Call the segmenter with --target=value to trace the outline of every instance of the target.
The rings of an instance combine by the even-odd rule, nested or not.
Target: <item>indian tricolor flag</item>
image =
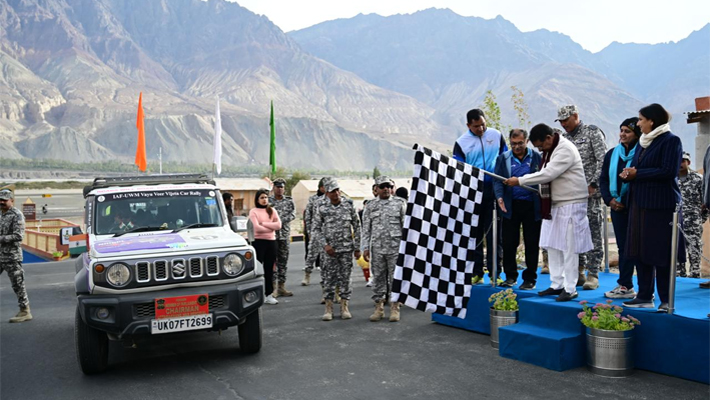
[[[88,234],[80,234],[78,235],[73,235],[69,237],[69,253],[72,255],[78,255],[89,250],[87,245],[88,241]]]

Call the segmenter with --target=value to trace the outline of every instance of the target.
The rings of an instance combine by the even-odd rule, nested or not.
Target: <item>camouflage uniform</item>
[[[324,195],[314,195],[309,198],[305,211],[304,222],[307,234],[309,238],[309,244],[308,251],[306,255],[306,266],[305,271],[310,274],[315,266],[320,256],[322,249],[312,247],[310,243],[316,242],[318,239],[312,229],[315,215],[318,207],[323,204],[329,203],[331,201]]]
[[[583,267],[587,268],[589,274],[597,275],[604,257],[602,238],[602,229],[604,221],[601,204],[601,194],[598,188],[598,184],[603,162],[607,149],[604,133],[601,129],[593,125],[586,125],[580,120],[578,125],[571,133],[563,132],[564,137],[573,142],[581,155],[587,185],[596,188],[596,192],[588,198],[587,213],[594,248],[589,252],[579,255],[580,272]],[[558,116],[560,120],[577,113],[576,107],[571,106],[561,108]]]
[[[334,206],[326,196],[327,202],[319,202],[315,211],[312,228],[313,237],[310,246],[310,251],[315,253],[316,251],[322,254],[321,276],[324,288],[324,298],[328,301],[334,300],[336,286],[340,287],[340,296],[342,300],[349,301],[351,296],[351,275],[353,264],[353,251],[357,251],[360,240],[360,223],[353,203],[342,197],[340,203]],[[327,244],[335,250],[335,256],[330,256],[325,253],[324,248]],[[331,180],[326,187],[332,191],[333,186],[337,187],[337,182]]]
[[[364,209],[361,245],[361,250],[370,250],[370,269],[373,279],[373,299],[375,303],[382,301],[388,301],[395,267],[399,252],[399,248],[406,209],[406,202],[398,197],[392,195],[389,199],[385,200],[379,198],[369,201]]]
[[[25,309],[29,307],[29,302],[24,283],[24,272],[22,266],[23,257],[21,245],[24,236],[25,226],[25,220],[23,215],[17,208],[13,207],[0,215],[0,274],[4,271],[6,271],[11,281],[11,285],[17,297],[20,309]]]
[[[701,212],[702,202],[702,184],[703,178],[699,173],[689,170],[687,176],[679,178],[679,184],[682,196],[682,204],[683,230],[685,234],[690,264],[689,271],[687,271],[687,276],[695,278],[700,278],[700,266],[702,250],[702,236],[703,230],[702,225],[708,216],[708,212]],[[681,276],[686,276],[685,262],[679,265],[678,271]]]
[[[276,261],[277,269],[274,279],[281,283],[286,283],[287,268],[290,246],[290,224],[295,218],[295,204],[290,196],[283,196],[280,200],[271,195],[269,202],[278,213],[282,224],[282,228],[275,232],[277,244],[277,257]]]

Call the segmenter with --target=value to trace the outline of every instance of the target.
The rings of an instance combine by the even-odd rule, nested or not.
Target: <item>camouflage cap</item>
[[[319,189],[321,187],[325,187],[330,179],[332,179],[329,177],[324,177],[320,179],[318,185]]]
[[[286,183],[285,179],[282,178],[278,178],[273,181],[273,185],[276,186],[280,187],[284,187]]]
[[[10,200],[14,198],[12,191],[8,189],[2,189],[4,190],[0,190],[0,200]]]
[[[563,106],[558,109],[558,115],[556,121],[564,120],[570,117],[575,114],[578,114],[578,110],[576,106],[574,105],[565,105],[567,106]]]
[[[325,186],[326,192],[331,192],[335,190],[340,188],[338,183],[336,179],[331,178],[326,182]]]
[[[689,153],[687,152],[683,152],[682,157],[683,160],[688,160],[686,161],[691,162],[691,158]]]
[[[393,182],[390,177],[383,175],[379,175],[375,180],[375,184],[378,185],[378,186],[386,183],[393,184]]]

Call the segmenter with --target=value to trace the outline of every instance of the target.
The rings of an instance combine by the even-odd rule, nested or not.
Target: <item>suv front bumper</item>
[[[203,294],[208,294],[210,302],[209,312],[213,314],[213,327],[207,330],[218,330],[241,324],[249,314],[255,311],[263,304],[264,294],[262,277],[243,282],[198,287],[182,288],[160,291],[154,291],[121,295],[78,295],[78,302],[79,311],[83,321],[90,327],[116,335],[120,338],[133,335],[151,335],[151,321],[155,318],[154,313],[155,299],[161,298]],[[109,317],[102,319],[96,315],[99,308],[108,308]],[[254,301],[246,302],[245,294],[254,292]]]

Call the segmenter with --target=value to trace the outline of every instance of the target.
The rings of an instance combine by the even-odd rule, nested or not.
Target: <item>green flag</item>
[[[275,137],[274,116],[273,101],[271,101],[270,125],[270,162],[271,170],[272,174],[276,172],[276,156],[275,154],[276,152]]]

